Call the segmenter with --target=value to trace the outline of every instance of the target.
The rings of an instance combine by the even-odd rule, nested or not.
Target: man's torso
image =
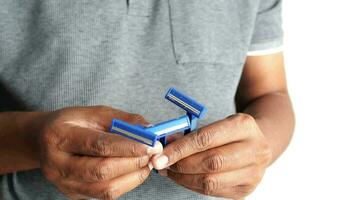
[[[209,111],[206,118],[200,124],[204,125],[223,118],[235,112],[234,98],[248,46],[251,39],[259,0],[199,0],[195,1],[181,0],[107,0],[99,1],[79,0],[75,1],[67,0],[45,0],[19,1],[5,0],[0,7],[0,85],[12,95],[0,94],[3,101],[12,101],[15,97],[18,106],[27,110],[49,111],[69,106],[108,105],[130,112],[141,114],[154,123],[179,116],[183,112],[164,100],[163,95],[169,87],[175,87],[183,91],[208,107]],[[39,170],[26,171],[0,177],[0,199],[64,199],[53,186],[43,178]],[[142,199],[162,199],[168,196],[172,199],[203,199],[208,197],[197,194],[177,185],[168,179],[153,173],[146,182],[131,192],[127,193],[123,198]]]

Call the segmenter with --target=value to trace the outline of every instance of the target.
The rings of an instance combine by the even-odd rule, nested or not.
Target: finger
[[[69,129],[70,133],[63,136],[60,145],[60,149],[66,152],[83,155],[109,157],[113,156],[126,157],[137,157],[147,155],[151,155],[156,154],[162,152],[163,146],[158,142],[156,144],[153,148],[148,146],[126,138],[119,135],[113,134],[108,133],[92,129],[84,128],[75,126]]]
[[[247,167],[239,170],[220,173],[212,174],[185,174],[177,173],[167,170],[167,176],[179,184],[189,188],[193,188],[203,190],[210,193],[214,192],[221,189],[226,188],[232,187],[238,185],[250,185],[257,184],[260,180],[262,176],[260,174],[256,174],[256,171],[252,168]]]
[[[254,150],[248,142],[238,142],[229,144],[192,155],[177,162],[169,167],[170,170],[175,172],[187,174],[191,174],[212,173],[224,172],[239,169],[248,166],[254,162]],[[197,164],[191,164],[195,162]]]
[[[111,180],[106,182],[86,183],[78,182],[70,180],[63,180],[62,185],[66,188],[71,188],[71,190],[77,193],[82,195],[87,196],[94,198],[105,199],[115,199],[120,196],[130,191],[145,181],[149,175],[152,168],[146,167],[139,170]]]
[[[81,113],[84,114],[87,120],[87,125],[90,121],[90,126],[87,127],[91,127],[95,126],[98,129],[104,131],[105,131],[109,130],[113,118],[119,119],[128,123],[133,124],[138,124],[143,125],[145,126],[149,124],[145,119],[144,117],[138,114],[134,114],[125,112],[108,106],[93,106],[89,107],[84,107],[76,108],[81,110],[80,114]]]
[[[208,192],[210,191],[205,191],[201,189],[187,188],[198,193],[206,195],[218,197],[231,198],[235,200],[241,200],[245,197],[252,193],[254,191],[255,187],[247,185],[238,185],[240,186],[235,186],[228,188],[221,189],[213,192],[213,193]]]
[[[64,162],[60,164],[64,170],[65,177],[69,179],[76,180],[84,182],[100,182],[110,180],[115,178],[138,170],[146,166],[148,166],[150,158],[149,156],[137,157],[121,158],[115,157],[105,158],[101,157],[71,156],[67,156],[67,159],[60,159],[64,161]]]
[[[173,142],[165,147],[163,154],[159,156],[155,156],[152,161],[155,168],[159,170],[171,165],[182,159],[187,157],[193,154],[230,143],[242,140],[248,137],[249,133],[248,129],[241,127],[239,127],[239,123],[244,123],[239,119],[231,117],[214,123],[200,129],[197,132],[189,134],[184,137]]]

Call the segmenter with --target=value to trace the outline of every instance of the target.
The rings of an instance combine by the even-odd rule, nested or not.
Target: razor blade
[[[183,109],[188,113],[200,119],[200,118],[204,117],[205,114],[207,110],[204,106],[198,103],[198,102],[186,95],[181,92],[180,92],[174,88],[170,88],[167,93],[165,97],[165,98]]]
[[[173,88],[170,88],[165,97],[165,98],[183,109],[187,112],[187,114],[178,118],[159,123],[148,127],[144,127],[139,125],[133,125],[123,121],[117,119],[113,119],[112,124],[110,131],[111,132],[153,147],[157,140],[161,142],[164,147],[167,143],[167,136],[177,133],[182,132],[186,134],[192,132],[197,128],[198,120],[204,116],[207,110],[205,107],[186,95]]]
[[[151,132],[146,130],[139,126],[133,125],[117,119],[113,119],[112,121],[112,125],[110,129],[110,133],[115,133],[123,136],[127,138],[135,140],[139,142],[153,147],[158,139],[157,135]]]
[[[132,125],[123,121],[117,119],[113,119],[111,128],[110,132],[118,134],[123,136],[127,138],[135,140],[139,142],[153,147],[158,139],[164,146],[167,144],[166,137],[173,134],[186,131],[186,130],[190,129],[190,120],[188,116],[185,115],[177,119],[174,119],[167,121],[148,127],[144,127],[137,125]]]

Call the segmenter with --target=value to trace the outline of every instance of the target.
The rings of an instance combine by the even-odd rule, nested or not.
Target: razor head
[[[185,110],[187,114],[179,118],[166,121],[149,127],[145,127],[138,125],[133,125],[117,119],[113,119],[111,129],[110,127],[110,132],[118,134],[123,136],[127,138],[135,140],[139,142],[153,147],[158,139],[165,146],[167,143],[167,136],[180,132],[189,133],[193,131],[197,128],[198,119],[203,118],[207,110],[204,106],[188,96],[179,91],[174,88],[170,88],[167,93],[165,97],[168,100]]]
[[[183,109],[194,116],[200,119],[200,118],[204,117],[204,116],[207,111],[207,110],[204,106],[188,96],[179,91],[174,88],[170,88],[167,93],[165,97],[165,98]]]
[[[123,121],[117,119],[113,119],[112,121],[112,125],[110,129],[110,132],[118,134],[123,136],[127,138],[135,140],[139,142],[153,147],[154,146],[156,141],[157,141],[157,135],[138,126],[134,125],[132,125]]]

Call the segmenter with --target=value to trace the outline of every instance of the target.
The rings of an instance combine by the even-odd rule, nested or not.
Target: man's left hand
[[[229,198],[239,199],[245,197],[253,191],[262,178],[265,170],[272,160],[272,151],[264,135],[258,126],[254,118],[246,114],[236,114],[225,119],[214,123],[200,129],[196,132],[176,140],[168,145],[164,150],[162,154],[154,157],[152,161],[154,167],[159,170],[161,175],[167,176],[179,184],[191,190],[207,195]]]

